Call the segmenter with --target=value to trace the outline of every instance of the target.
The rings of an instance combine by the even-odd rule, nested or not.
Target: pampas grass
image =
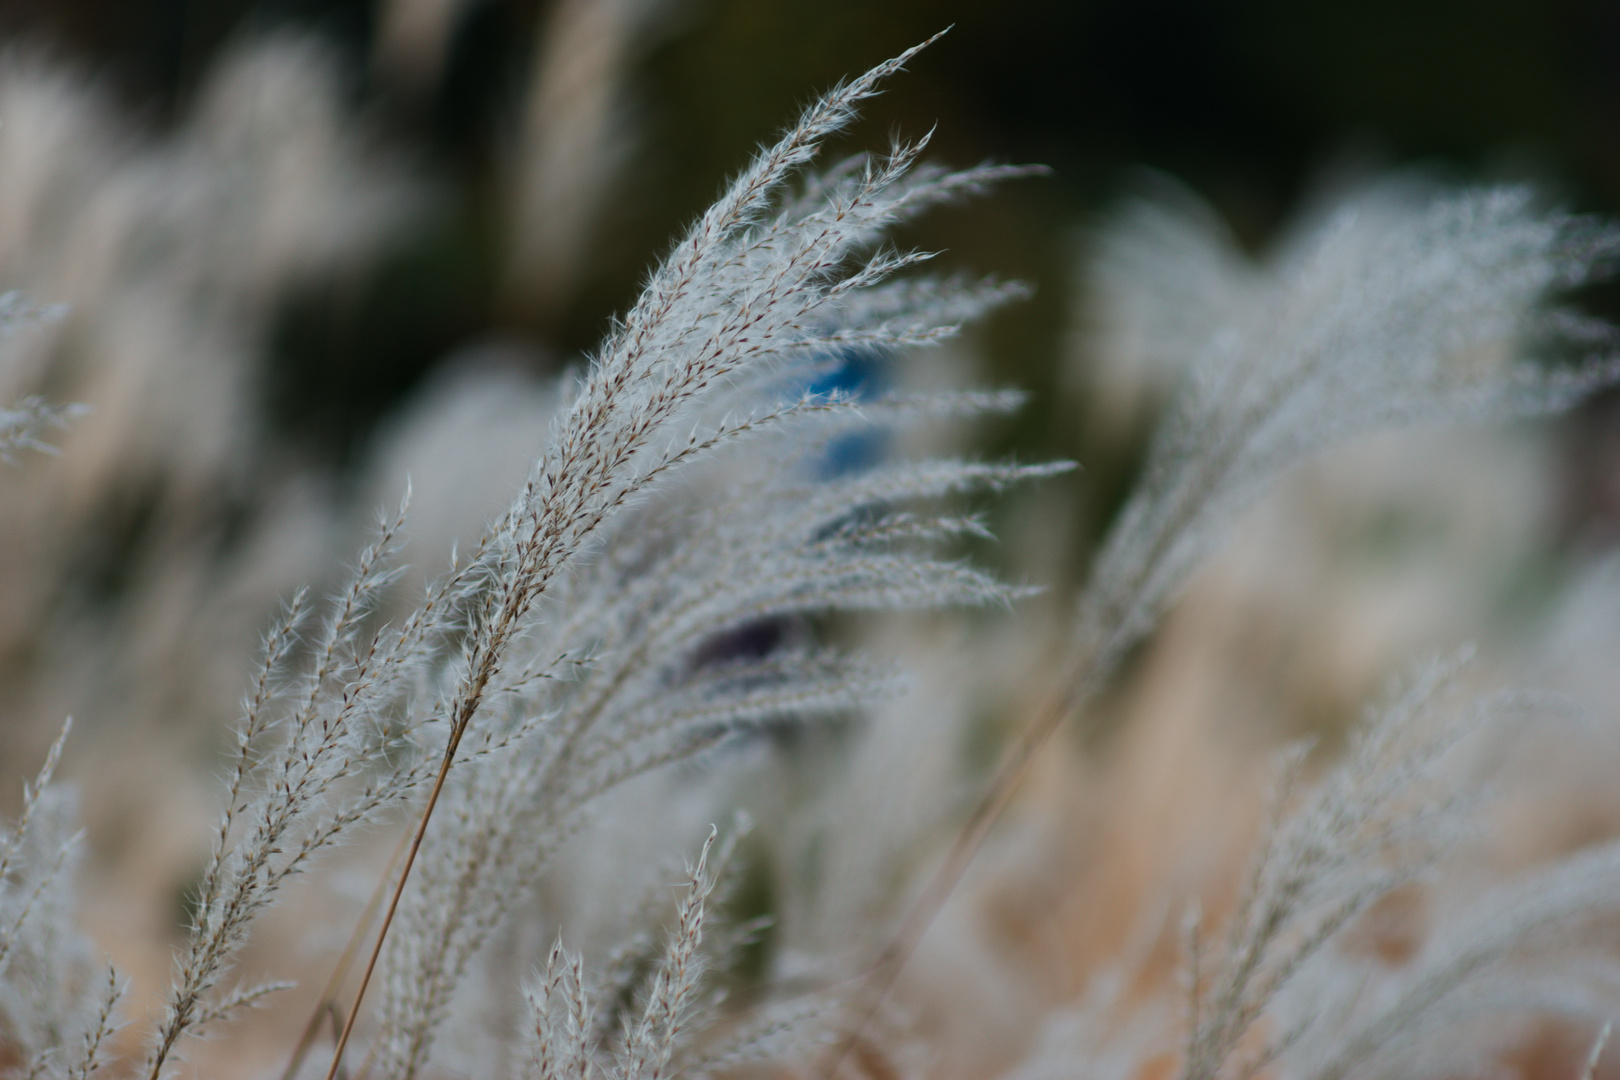
[[[1156,667],[1123,672],[1131,652],[1176,648],[1182,592],[1299,463],[1391,427],[1554,413],[1616,378],[1607,327],[1554,305],[1620,248],[1613,227],[1544,209],[1523,189],[1441,190],[1398,182],[1367,188],[1254,264],[1185,196],[1126,207],[1094,243],[1093,302],[1105,305],[1098,353],[1148,362],[1168,399],[1144,469],[1043,665],[1044,703],[1010,723],[1000,765],[974,784],[960,765],[994,649],[947,655],[935,637],[890,627],[921,660],[915,687],[853,628],[881,615],[973,608],[1012,612],[1038,589],[1002,581],[961,557],[991,535],[973,502],[1016,485],[1045,485],[1070,468],[910,452],[918,434],[1017,411],[1016,392],[848,390],[850,370],[939,348],[969,323],[1025,294],[1022,285],[922,273],[929,256],[885,240],[917,215],[1039,170],[991,165],[955,171],[923,162],[927,138],[822,166],[819,155],[916,48],[822,95],[683,232],[583,367],[547,391],[484,385],[540,446],[526,477],[485,523],[428,521],[424,533],[470,538],[454,552],[412,550],[408,494],[340,578],[313,557],[261,640],[207,829],[187,821],[199,862],[168,976],[141,969],[136,993],[77,923],[73,799],[54,773],[75,745],[63,730],[0,844],[0,1068],[21,1076],[179,1075],[192,1069],[412,1078],[493,1073],[530,1078],[897,1074],[913,1066],[946,1075],[1345,1079],[1411,1070],[1483,1075],[1543,1016],[1591,1019],[1614,1009],[1615,848],[1593,842],[1515,872],[1465,858],[1492,829],[1482,763],[1511,731],[1549,722],[1553,698],[1474,693],[1486,663],[1423,666],[1333,754],[1284,751],[1261,814],[1251,768],[1210,718],[1212,694],[1151,693],[1110,768],[1064,764],[1046,750],[1056,731]],[[342,268],[424,199],[336,106],[326,54],[282,40],[233,59],[175,143],[93,161],[114,121],[69,81],[19,67],[0,87],[21,118],[0,150],[24,197],[0,257],[43,300],[73,300],[65,332],[90,358],[71,369],[46,330],[15,354],[0,454],[40,486],[12,550],[45,551],[136,463],[190,496],[248,452],[229,422],[252,397],[239,361],[261,345],[272,300],[292,280]],[[600,198],[555,171],[561,146],[589,143],[591,189],[606,172],[608,69],[587,117],[536,117],[514,221]],[[473,448],[520,441],[469,414],[395,433],[446,471],[484,468]],[[514,245],[512,272],[555,300],[578,269],[582,238],[534,226]],[[1110,912],[1085,947],[1019,946],[1008,929],[1042,897]],[[1071,828],[1052,789],[1076,775],[1105,801],[1067,878],[1030,872]],[[323,937],[316,929],[360,904],[322,902],[300,879],[338,883],[345,851],[367,872],[365,913]],[[63,631],[40,648],[73,686],[103,677]],[[623,53],[637,7],[572,31]],[[1405,935],[1377,965],[1356,949],[1383,912]],[[94,411],[80,420],[27,387],[81,384]],[[749,797],[766,808],[755,830],[700,828]],[[257,947],[287,915],[314,962]],[[320,1001],[295,999],[280,967],[329,972]],[[274,539],[285,492],[261,480],[256,528]],[[276,1063],[215,1051],[258,1030]],[[315,503],[310,532],[346,536],[343,512]],[[1208,846],[1199,874],[1176,871],[1183,836]],[[56,200],[81,213],[64,235],[38,226]],[[228,155],[252,183],[217,185],[211,161]],[[6,148],[29,132],[42,148],[27,172]],[[178,424],[166,428],[141,404],[160,389]],[[694,854],[684,875],[666,871],[647,851]],[[282,130],[267,102],[298,105],[299,131]],[[1416,896],[1440,913],[1428,926],[1399,915]],[[295,567],[280,563],[254,595],[274,594]],[[145,675],[156,686],[196,673],[180,667]],[[263,609],[224,602],[238,624]],[[22,453],[62,444],[58,463]]]

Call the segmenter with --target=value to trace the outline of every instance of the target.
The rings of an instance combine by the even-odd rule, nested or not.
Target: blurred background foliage
[[[1084,436],[1054,408],[1079,231],[1145,167],[1173,173],[1214,203],[1248,246],[1259,247],[1318,178],[1337,167],[1429,162],[1470,179],[1533,179],[1573,207],[1610,213],[1620,208],[1620,7],[1604,0],[1376,0],[1353,4],[1272,0],[884,0],[685,0],[663,5],[638,33],[626,91],[635,135],[614,194],[565,297],[534,298],[500,269],[509,244],[497,205],[531,67],[546,45],[548,5],[537,0],[441,0],[439,36],[406,60],[388,54],[386,6],[362,0],[2,0],[0,24],[7,38],[36,40],[92,69],[154,129],[175,122],[222,49],[273,28],[313,31],[349,55],[355,104],[438,185],[438,208],[340,289],[315,284],[285,300],[277,319],[270,381],[280,425],[315,453],[340,462],[363,444],[370,426],[452,348],[493,335],[529,344],[546,367],[589,349],[673,234],[810,93],[951,25],[955,27],[874,105],[850,144],[939,126],[933,154],[956,165],[986,159],[1050,164],[1051,177],[1012,185],[970,214],[936,214],[911,240],[949,249],[948,262],[1033,281],[1036,299],[1003,316],[986,336],[995,379],[1034,390],[1036,406],[1002,441],[1022,453],[1084,455]]]

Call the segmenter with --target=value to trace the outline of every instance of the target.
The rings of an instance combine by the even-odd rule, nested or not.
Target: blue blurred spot
[[[832,356],[826,370],[808,385],[808,392],[817,395],[838,394],[857,401],[875,397],[888,388],[889,378],[886,352],[878,349],[851,347],[840,351]],[[890,433],[879,428],[845,435],[831,441],[815,469],[824,480],[864,471],[876,465],[887,453]]]

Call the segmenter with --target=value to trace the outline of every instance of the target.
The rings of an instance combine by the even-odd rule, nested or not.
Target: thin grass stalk
[[[337,991],[346,977],[357,954],[359,945],[386,893],[387,886],[410,838],[410,834],[403,834],[392,854],[338,960],[323,986],[316,1005],[279,1080],[294,1080],[318,1034],[323,1020],[330,1017],[334,1023],[334,1039],[341,1037],[346,1015],[336,1001]]]
[[[393,891],[381,926],[369,956],[361,981],[337,1042],[325,1080],[335,1080],[341,1065],[342,1058],[356,1022],[368,987],[433,812],[442,791],[462,735],[467,727],[464,722],[452,730],[440,768],[413,835],[399,879]]]

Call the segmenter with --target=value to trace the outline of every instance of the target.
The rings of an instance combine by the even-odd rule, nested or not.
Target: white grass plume
[[[955,497],[1062,469],[955,462],[896,463],[829,475],[825,449],[847,431],[1013,407],[1015,396],[986,394],[858,401],[813,388],[857,350],[880,352],[937,341],[1019,290],[996,282],[888,280],[928,256],[882,247],[883,230],[916,213],[1022,171],[988,166],[956,173],[916,165],[926,140],[847,162],[791,193],[788,183],[915,49],[822,97],[777,145],[761,153],[676,247],[598,353],[553,427],[551,443],[510,508],[410,613],[385,626],[375,613],[394,580],[404,511],[387,521],[324,613],[301,592],[265,640],[262,668],[244,704],[222,814],[163,1010],[147,1034],[146,1077],[169,1074],[186,1041],[283,985],[232,982],[235,963],[258,918],[322,852],[426,789],[419,823],[376,947],[390,941],[378,1066],[395,1077],[418,1074],[469,964],[594,797],[654,767],[701,753],[768,724],[846,713],[884,691],[889,674],[815,643],[801,628],[817,613],[1004,602],[1022,593],[936,550],[984,526],[948,509]],[[659,1072],[676,1016],[670,1012],[630,1045],[635,1070]],[[268,252],[275,272],[241,268],[246,293],[282,273],[284,252]],[[336,1070],[363,997],[364,980],[332,1065]],[[263,71],[218,91],[234,101]],[[446,810],[426,832],[441,795]]]
[[[1443,913],[1417,955],[1381,985],[1370,985],[1366,973],[1328,956],[1303,1001],[1277,1003],[1298,1021],[1286,1064],[1289,1074],[1309,1080],[1327,1080],[1415,1073],[1452,1075],[1487,1064],[1503,1030],[1513,1033],[1524,1020],[1549,1017],[1597,1023],[1611,1018],[1620,992],[1620,963],[1594,944],[1612,938],[1620,886],[1620,846],[1612,841],[1587,848],[1492,886]]]
[[[1304,748],[1285,754],[1271,814],[1231,911],[1217,927],[1203,926],[1196,905],[1188,918],[1183,976],[1174,992],[1142,994],[1164,920],[1146,919],[1136,947],[1127,942],[1117,963],[1093,973],[1082,998],[1053,1012],[1039,1045],[1007,1075],[1025,1080],[1085,1075],[1128,1077],[1161,1067],[1180,1037],[1175,1073],[1183,1080],[1370,1080],[1375,1077],[1490,1075],[1536,1020],[1550,1017],[1592,1023],[1606,1021],[1620,992],[1620,966],[1600,943],[1613,937],[1620,849],[1611,839],[1482,888],[1467,874],[1467,852],[1480,837],[1485,799],[1477,767],[1493,739],[1513,729],[1546,721],[1546,709],[1569,703],[1521,692],[1462,699],[1465,657],[1429,664],[1392,702],[1355,732],[1343,758],[1312,784],[1303,783]],[[1425,926],[1408,956],[1370,954],[1366,918],[1383,899],[1424,896]]]
[[[302,634],[309,601],[301,593],[266,639],[261,670],[243,706],[235,759],[228,777],[226,805],[196,899],[194,924],[179,958],[164,1017],[153,1034],[146,1072],[156,1080],[183,1037],[262,996],[263,987],[218,991],[257,916],[276,900],[283,885],[323,849],[412,790],[426,774],[423,759],[403,743],[415,734],[408,721],[412,697],[451,617],[444,593],[435,593],[412,617],[392,629],[367,627],[367,617],[393,573],[395,538],[404,516],[384,523],[377,541],[361,555],[352,580],[314,633]],[[310,652],[302,671],[291,664],[301,646]]]
[[[1457,662],[1434,665],[1357,737],[1344,762],[1297,808],[1289,807],[1303,754],[1290,755],[1275,797],[1279,806],[1216,955],[1207,956],[1196,924],[1191,931],[1190,1007],[1183,1080],[1210,1080],[1224,1075],[1248,1080],[1299,1037],[1297,1031],[1276,1033],[1235,1068],[1230,1062],[1268,1008],[1313,956],[1370,904],[1425,872],[1461,834],[1460,802],[1437,775],[1443,757],[1479,717],[1444,708],[1440,697],[1457,673]]]
[[[1105,293],[1134,295],[1115,334],[1132,339],[1136,350],[1184,371],[1182,387],[1152,445],[1143,478],[1109,535],[1081,605],[1078,642],[1103,670],[1150,628],[1187,576],[1221,538],[1227,524],[1290,465],[1343,440],[1401,424],[1543,413],[1563,408],[1616,376],[1612,361],[1579,357],[1607,346],[1609,332],[1591,319],[1543,307],[1550,298],[1591,278],[1620,245],[1616,231],[1584,219],[1539,211],[1524,189],[1500,188],[1423,196],[1391,183],[1350,201],[1267,263],[1251,269],[1206,215],[1158,204],[1136,208],[1105,238],[1097,268]]]
[[[1004,602],[1020,593],[963,564],[926,555],[938,542],[983,531],[976,519],[920,510],[929,503],[1058,469],[952,462],[897,463],[828,478],[821,448],[851,429],[1010,407],[1016,399],[992,394],[862,402],[806,389],[842,363],[843,350],[926,344],[1010,294],[1000,284],[883,282],[922,256],[872,249],[885,226],[1007,173],[999,168],[953,173],[911,169],[922,145],[900,147],[880,162],[857,158],[789,197],[784,183],[908,54],[825,96],[778,145],[762,153],[680,243],[604,347],[521,496],[472,560],[482,596],[465,641],[450,713],[452,743],[480,717],[445,789],[446,811],[427,837],[419,879],[401,901],[400,928],[387,953],[381,1067],[395,1076],[416,1075],[472,959],[594,797],[651,768],[696,755],[765,724],[848,712],[882,692],[889,675],[813,644],[793,629],[803,617],[820,613]]]
[[[26,395],[8,405],[0,405],[0,462],[13,463],[18,452],[28,450],[52,454],[57,452],[56,447],[46,440],[49,432],[67,429],[71,420],[85,411],[84,406],[76,404],[54,404],[37,395]],[[0,356],[6,347],[6,339],[20,328],[30,323],[55,320],[66,310],[60,306],[36,308],[17,290],[0,295]]]
[[[1391,708],[1359,734],[1347,757],[1299,806],[1276,819],[1217,951],[1208,953],[1194,931],[1187,1042],[1180,1076],[1187,1080],[1247,1080],[1264,1070],[1300,1080],[1478,1071],[1487,1065],[1496,1040],[1467,1034],[1465,1025],[1484,1016],[1509,1024],[1544,1015],[1603,1020],[1620,992],[1620,965],[1590,948],[1593,935],[1615,919],[1620,848],[1612,842],[1590,848],[1478,893],[1440,914],[1414,957],[1378,972],[1338,947],[1338,939],[1370,905],[1403,886],[1429,878],[1476,828],[1479,794],[1461,787],[1468,771],[1443,767],[1451,748],[1507,720],[1537,722],[1535,697],[1500,695],[1461,709],[1446,702],[1446,687],[1459,671],[1454,662],[1429,668]]]
[[[74,829],[74,801],[68,789],[51,783],[72,725],[67,723],[51,747],[34,783],[26,787],[19,818],[0,832],[0,1048],[17,1062],[15,1075],[31,1078],[84,1077],[103,1061],[108,1039],[119,1026],[115,1014],[125,986],[108,963],[98,963],[94,949],[76,925],[73,898],[75,856],[80,836]]]
[[[598,1074],[618,1080],[655,1080],[676,1074],[670,1069],[702,1032],[694,1023],[707,963],[704,934],[716,878],[709,861],[718,835],[712,829],[695,865],[690,867],[684,892],[658,958],[635,1004],[637,1015],[627,1018],[621,1031],[600,1037],[600,1024],[594,1017],[601,999],[593,1000],[581,956],[567,954],[559,937],[544,967],[527,991],[531,1014],[525,1033],[526,1059],[518,1073],[519,1080],[589,1080]],[[680,1068],[679,1075],[689,1077],[710,1075],[700,1064],[696,1069]],[[726,852],[715,852],[717,862],[724,864]]]
[[[1067,668],[1009,748],[949,853],[884,950],[869,985],[869,996],[880,1001],[966,870],[1037,755],[1067,718],[1093,701],[1131,648],[1151,631],[1187,578],[1220,540],[1234,518],[1290,465],[1341,441],[1401,424],[1545,412],[1563,408],[1620,376],[1620,364],[1600,356],[1551,367],[1520,357],[1526,350],[1598,349],[1612,342],[1610,331],[1595,320],[1543,308],[1554,295],[1591,279],[1620,247],[1620,233],[1611,227],[1534,210],[1528,193],[1517,188],[1464,192],[1420,202],[1390,187],[1348,204],[1264,273],[1250,273],[1205,216],[1160,207],[1138,212],[1103,244],[1099,268],[1105,292],[1123,298],[1122,325],[1139,353],[1184,369],[1183,384],[1150,448],[1143,476],[1108,533],[1078,601]],[[1174,308],[1159,340],[1153,323]]]

